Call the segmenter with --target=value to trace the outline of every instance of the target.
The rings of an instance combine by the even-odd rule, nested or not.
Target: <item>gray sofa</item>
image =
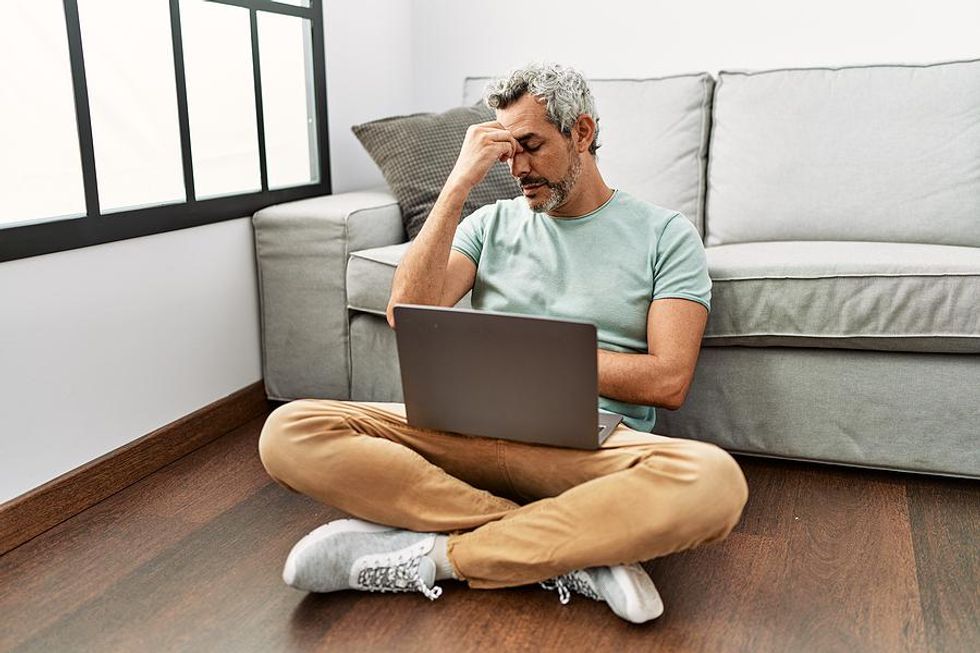
[[[707,440],[737,452],[883,468],[980,477],[980,60],[920,66],[892,65],[683,75],[657,79],[592,81],[600,117],[599,166],[609,185],[683,213],[703,234],[712,281],[712,308],[691,391],[679,411],[658,409],[656,433]],[[309,199],[270,207],[255,214],[253,222],[260,280],[264,377],[270,399],[313,397],[381,401],[402,401],[394,334],[384,316],[395,268],[408,246],[396,199],[384,188]],[[477,101],[486,79],[466,79],[463,101]]]

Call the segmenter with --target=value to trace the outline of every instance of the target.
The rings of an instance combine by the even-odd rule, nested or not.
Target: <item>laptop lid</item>
[[[510,313],[417,305],[398,304],[394,308],[397,345],[407,420],[416,427],[559,446],[595,449],[599,444],[598,415],[597,328],[592,323]],[[614,424],[603,431],[605,436],[615,428]]]

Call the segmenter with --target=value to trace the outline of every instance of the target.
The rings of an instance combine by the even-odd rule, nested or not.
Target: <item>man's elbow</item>
[[[673,411],[679,409],[683,404],[683,398],[676,398],[673,396],[669,397],[669,398],[662,400],[659,404],[662,408]]]
[[[659,403],[660,406],[668,410],[677,410],[681,408],[685,401],[691,384],[691,379],[686,379],[680,382],[672,384],[669,390],[664,396]]]

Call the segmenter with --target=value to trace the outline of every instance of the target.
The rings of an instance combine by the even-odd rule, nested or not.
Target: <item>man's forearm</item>
[[[598,349],[598,387],[600,395],[613,399],[635,404],[657,406],[673,410],[680,407],[683,397],[682,383],[676,371],[664,364],[662,360],[653,355],[642,353],[627,353]]]
[[[452,241],[469,191],[461,186],[447,186],[443,190],[420,231],[409,247],[395,271],[389,303],[389,312],[394,303],[437,304],[441,299]]]

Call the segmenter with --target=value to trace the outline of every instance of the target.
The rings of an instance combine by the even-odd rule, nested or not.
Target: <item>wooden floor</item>
[[[673,650],[694,651],[979,651],[980,640],[980,483],[741,458],[752,493],[742,523],[726,541],[654,561],[646,565],[665,599],[666,615],[641,627],[619,620],[602,604],[577,595],[564,607],[554,593],[535,587],[488,591],[469,590],[459,583],[443,583],[443,598],[431,603],[421,596],[345,592],[323,595],[306,594],[284,586],[279,573],[292,544],[311,529],[342,514],[278,486],[264,474],[255,447],[263,418],[259,418],[181,459],[49,531],[0,557],[0,650],[51,651],[469,651],[474,650],[539,651]]]

